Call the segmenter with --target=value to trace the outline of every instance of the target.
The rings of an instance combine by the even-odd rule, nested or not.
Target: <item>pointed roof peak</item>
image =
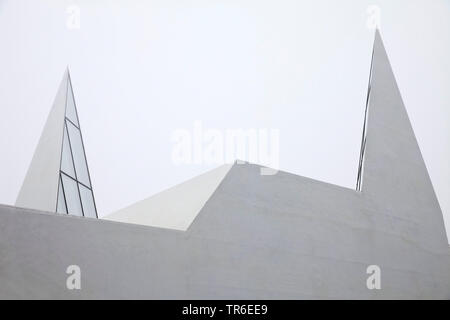
[[[70,74],[69,66],[67,65],[64,71],[63,75],[63,79],[65,79],[69,78]]]
[[[64,73],[51,110],[45,125],[20,191],[16,201],[16,206],[52,212],[66,213],[91,217],[96,217],[97,213],[92,188],[80,126],[68,66]]]
[[[383,42],[382,38],[381,33],[378,27],[375,30],[374,38],[374,42],[373,46],[375,47],[376,43],[379,42],[382,44],[383,44]]]
[[[55,212],[57,200],[59,175],[64,122],[67,92],[68,76],[68,70],[66,70],[61,80],[51,109],[45,124],[23,183],[18,195],[16,202],[16,206],[46,211]]]
[[[375,31],[375,35],[377,35],[381,37],[381,35],[380,30],[378,26],[376,26]]]

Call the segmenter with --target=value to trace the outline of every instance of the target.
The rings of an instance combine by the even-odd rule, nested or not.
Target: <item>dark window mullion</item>
[[[84,160],[86,167],[88,177],[89,181],[89,184],[93,185],[92,184],[91,178],[90,176],[89,167],[87,161],[86,153],[84,143],[82,134],[81,129],[71,122],[70,119],[66,118],[67,121],[74,125],[76,129],[77,129],[80,136],[81,144]],[[75,109],[76,111],[76,106]],[[77,179],[78,181],[78,178]]]
[[[84,142],[81,130],[81,126],[79,118],[73,91],[73,86],[72,86],[70,74],[69,73],[68,78],[66,97],[66,111],[67,113],[67,108],[69,89],[74,106],[76,119],[78,123],[78,126],[71,121],[67,117],[65,113],[65,121],[66,119],[65,125],[67,132],[68,140],[69,138],[70,151],[72,158],[74,169],[75,174],[76,182],[79,183],[87,188],[91,191],[94,204],[95,212],[97,219],[98,216],[95,198],[93,191],[92,182],[91,178],[85,150]],[[70,141],[69,131],[67,126],[67,120],[72,124],[79,130],[81,141],[83,152],[84,159],[88,175],[89,183],[92,187],[88,187],[84,184],[78,181],[72,149]],[[77,184],[83,215],[84,216],[83,202],[82,202],[80,189],[78,184]]]
[[[91,191],[93,199],[95,211],[96,217],[98,218],[97,210],[96,205],[95,199],[92,186],[92,180],[91,180],[89,168],[87,160],[86,153],[85,149],[84,142],[82,135],[81,129],[79,129],[80,133],[82,147],[83,151],[84,159],[85,162],[88,175],[89,183],[91,186],[91,188],[87,188]],[[76,108],[75,109],[77,112]],[[78,118],[78,115],[77,116]]]
[[[81,193],[79,188],[79,184],[82,184],[80,183],[72,177],[71,177],[65,173],[61,171],[61,174],[63,174],[70,179],[74,181],[77,187],[79,198],[81,206],[82,214],[84,218],[84,216],[83,203],[81,197]],[[81,185],[85,186],[84,184]]]
[[[57,196],[56,207],[55,212],[58,212],[58,205],[60,200],[59,193],[59,189],[61,185],[62,190],[63,188],[61,181],[61,176],[59,172],[58,187],[57,192]],[[67,212],[67,207],[66,210]],[[60,166],[61,168],[61,165]],[[61,173],[61,170],[60,171]],[[65,202],[65,199],[64,200]]]
[[[81,206],[83,218],[85,216],[84,214],[83,201],[81,195],[81,193],[79,183],[75,184],[77,185],[77,188],[79,196]]]
[[[88,175],[89,183],[91,186],[91,188],[87,188],[91,190],[95,209],[96,216],[98,219],[95,197],[93,191],[92,185],[92,181],[90,176],[90,172],[87,160],[85,148],[84,144],[84,140],[82,134],[80,120],[78,114],[78,112],[75,99],[74,98],[72,84],[71,86],[72,96],[75,108],[75,112],[77,120],[79,125],[77,127],[74,123],[74,125],[79,131],[81,139],[82,146],[84,158],[85,164],[86,162],[86,167]],[[70,119],[66,119],[72,123]],[[85,186],[84,184],[81,185]],[[68,80],[71,81],[71,80],[72,79]]]
[[[70,137],[67,123],[65,122],[65,128],[69,144],[69,150],[71,157],[74,170],[75,177],[74,177],[77,182],[78,179],[77,174],[77,170],[75,164],[72,148],[71,141]],[[68,120],[66,117],[65,120],[65,121],[69,121]]]
[[[73,90],[73,86],[71,81],[71,77],[69,73],[68,78],[68,83],[67,87],[69,91],[69,86],[70,88],[71,97],[73,102],[73,103],[75,111],[76,121],[77,119],[78,124],[80,123],[78,113],[74,96]],[[80,125],[75,125],[79,130],[80,128],[80,134],[81,132]],[[69,121],[71,120],[69,119],[68,119]],[[73,123],[72,120],[71,122]],[[69,85],[70,83],[70,86]]]
[[[98,218],[97,207],[96,208],[96,203],[93,191],[91,188],[92,197],[94,205],[95,210],[96,218]]]
[[[84,218],[84,215],[83,204],[81,199],[81,195],[78,184],[77,170],[75,166],[75,163],[72,148],[71,141],[68,128],[67,121],[70,121],[66,116],[65,121],[66,121],[65,126],[69,143],[70,151],[74,168],[75,175],[75,179],[72,178],[76,183],[79,197],[81,206],[82,214]],[[71,178],[70,176],[66,174],[67,176]],[[80,132],[81,134],[81,131]]]
[[[92,189],[84,184],[84,183],[78,181],[66,173],[62,171],[60,172],[69,178],[77,183],[78,183],[83,186],[92,191]]]
[[[59,179],[59,183],[60,183],[62,188],[64,201],[66,210],[66,214],[69,214],[67,203],[66,197],[65,194],[65,190],[61,175],[61,170],[60,172]]]
[[[367,132],[368,110],[371,94],[371,87],[373,63],[374,52],[375,48],[373,48],[372,51],[371,63],[369,73],[369,77],[368,86],[364,116],[364,120],[361,145],[360,153],[360,157],[358,166],[358,170],[356,187],[356,191],[361,191],[362,187],[363,171],[365,151]]]
[[[64,201],[66,205],[66,212],[68,215],[68,210],[66,201],[64,187],[62,183],[61,173],[62,161],[63,157],[64,137],[67,131],[66,124],[65,120],[63,123],[63,137],[61,141],[60,164],[60,171],[58,185],[58,196],[59,194],[59,187],[61,184],[63,191]],[[67,79],[66,82],[66,91],[64,109],[64,119],[65,119],[67,107],[67,103],[68,89],[69,85],[68,83],[69,79]],[[58,209],[58,201],[57,199],[56,208],[56,213]]]
[[[79,130],[80,130],[80,133],[81,131],[79,127],[72,121],[68,118],[66,117],[65,119],[73,125]]]
[[[61,171],[61,174],[63,174],[67,177],[72,180],[76,183],[79,196],[82,212],[83,217],[85,216],[84,214],[83,201],[81,195],[80,186],[78,185],[81,185],[89,190],[92,194],[93,197],[93,194],[92,189],[91,189],[82,183],[76,180],[72,177],[65,173]],[[96,211],[95,203],[95,201],[94,199],[94,205]],[[97,212],[96,214],[97,218],[98,218]],[[62,183],[62,178],[61,181]],[[68,211],[67,208],[66,210]],[[67,207],[67,204],[66,205]]]

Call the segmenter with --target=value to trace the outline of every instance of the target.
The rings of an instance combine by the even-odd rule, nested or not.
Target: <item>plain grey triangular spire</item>
[[[61,149],[63,137],[63,130],[67,88],[68,69],[64,74],[51,110],[48,117],[25,178],[16,201],[16,206],[54,212],[56,207],[61,154]]]
[[[364,152],[362,166],[362,176],[361,191],[376,201],[387,206],[386,214],[401,218],[407,218],[420,224],[421,231],[441,234],[442,244],[447,245],[442,214],[435,193],[403,102],[387,55],[378,29],[375,34],[367,107],[367,115]]]

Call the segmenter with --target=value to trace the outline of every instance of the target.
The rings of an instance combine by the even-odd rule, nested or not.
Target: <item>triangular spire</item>
[[[64,75],[54,103],[34,155],[26,177],[16,202],[16,206],[26,207],[40,210],[71,214],[80,216],[97,217],[96,209],[84,148],[69,70],[67,69]]]
[[[58,184],[61,154],[61,148],[63,136],[64,119],[67,89],[68,69],[64,74],[56,96],[36,149],[22,186],[16,201],[16,206],[48,211],[55,211],[58,191]]]
[[[373,50],[368,93],[365,126],[363,137],[361,158],[360,191],[376,201],[382,203],[393,212],[385,213],[422,222],[422,227],[433,226],[435,232],[441,231],[447,245],[445,230],[440,230],[443,226],[442,214],[409,119],[381,38],[380,32],[376,30]]]

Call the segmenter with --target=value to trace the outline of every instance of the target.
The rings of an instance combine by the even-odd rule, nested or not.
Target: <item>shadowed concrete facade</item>
[[[450,251],[446,242],[428,241],[434,237],[432,233],[424,232],[419,224],[408,218],[401,219],[381,210],[374,199],[362,193],[283,172],[273,176],[261,176],[258,165],[234,165],[187,231],[181,231],[36,212],[12,207],[0,207],[0,298],[7,298],[201,298],[205,299],[234,298],[286,298],[290,299],[329,298],[450,298]],[[70,291],[66,289],[66,267],[73,264],[79,265],[82,272],[82,289]],[[366,267],[374,263],[381,267],[382,290],[367,290],[366,285]]]
[[[183,231],[47,213],[0,205],[0,298],[90,298],[211,299],[328,299],[341,298],[364,299],[427,299],[431,298],[450,299],[450,250],[445,232],[442,214],[378,32],[375,41],[369,93],[362,175],[361,191],[352,190],[284,172],[273,175],[260,175],[260,166],[248,164],[234,164],[187,229]],[[65,269],[70,265],[78,265],[81,269],[81,290],[67,290]],[[378,265],[381,269],[381,290],[368,290],[366,286],[368,265]]]

